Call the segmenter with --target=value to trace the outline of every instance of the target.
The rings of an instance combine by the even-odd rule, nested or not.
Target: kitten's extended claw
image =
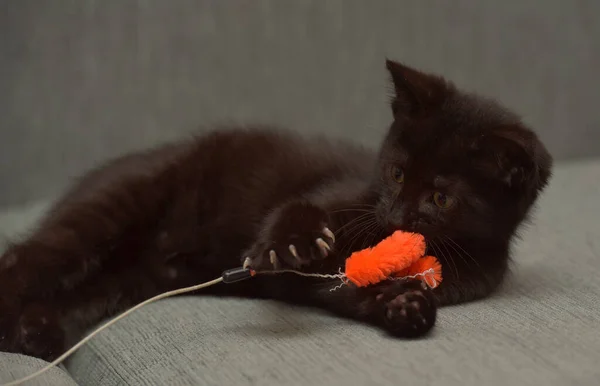
[[[327,257],[329,252],[331,249],[329,245],[321,238],[317,238],[315,241],[320,250],[322,255],[325,257]]]
[[[272,249],[269,253],[270,261],[274,268],[277,269],[279,265],[276,252],[273,250]]]
[[[243,263],[243,269],[246,269],[250,268],[252,263],[252,259],[250,257],[246,257]]]
[[[319,207],[303,202],[296,203],[292,202],[281,208],[273,214],[274,217],[269,219],[267,227],[261,231],[258,238],[248,250],[242,254],[242,258],[248,256],[252,259],[246,266],[252,265],[252,268],[260,272],[288,270],[304,270],[314,264],[323,265],[317,260],[323,260],[330,257],[334,250],[334,234],[327,226],[326,221],[328,217],[327,212]]]
[[[289,245],[289,250],[292,255],[298,260],[300,260],[300,258],[297,252],[297,251],[296,247],[292,244]]]
[[[322,231],[323,234],[328,237],[332,239],[333,242],[335,242],[335,236],[333,232],[327,227],[324,227]]]

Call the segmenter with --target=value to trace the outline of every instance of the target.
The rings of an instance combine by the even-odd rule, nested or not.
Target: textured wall
[[[325,132],[375,144],[391,118],[387,104],[387,76],[383,67],[385,56],[443,74],[468,89],[494,96],[520,112],[540,133],[553,153],[560,158],[600,154],[600,97],[599,2],[551,0],[358,1],[342,0],[165,1],[155,0],[49,1],[5,0],[0,5],[0,205],[18,203],[55,193],[77,174],[99,161],[122,152],[180,136],[215,122],[242,123],[265,122],[307,132]]]

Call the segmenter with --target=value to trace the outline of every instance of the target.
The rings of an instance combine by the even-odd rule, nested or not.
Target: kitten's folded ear
[[[442,77],[424,73],[394,61],[388,59],[386,62],[386,67],[390,74],[393,83],[395,94],[392,101],[392,109],[395,116],[413,117],[440,106],[452,88]]]
[[[494,164],[491,172],[510,188],[519,190],[534,196],[546,186],[551,175],[552,157],[534,132],[520,126],[511,126],[494,130],[484,137],[482,149],[488,154],[488,159],[493,160]]]

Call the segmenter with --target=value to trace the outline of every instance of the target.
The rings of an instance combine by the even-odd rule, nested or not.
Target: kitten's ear
[[[451,88],[443,78],[429,74],[424,73],[394,61],[388,59],[386,62],[386,67],[390,74],[393,83],[395,94],[392,101],[392,109],[395,116],[402,115],[408,117],[414,116],[418,114],[440,105],[447,95]]]
[[[520,127],[509,127],[493,131],[487,139],[487,149],[493,157],[495,164],[495,175],[510,188],[521,190],[535,195],[546,186],[551,175],[552,157],[534,132]]]

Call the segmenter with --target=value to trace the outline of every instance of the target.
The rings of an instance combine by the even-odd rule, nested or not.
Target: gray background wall
[[[325,132],[375,145],[391,119],[387,103],[387,75],[383,69],[385,56],[428,70],[441,73],[465,88],[493,96],[521,113],[538,131],[556,157],[562,159],[600,154],[600,48],[600,1],[537,0],[370,1],[330,0],[166,1],[88,0],[4,0],[0,4],[0,205],[17,204],[55,194],[76,175],[100,161],[123,152],[186,135],[212,123],[271,123],[306,132]]]

